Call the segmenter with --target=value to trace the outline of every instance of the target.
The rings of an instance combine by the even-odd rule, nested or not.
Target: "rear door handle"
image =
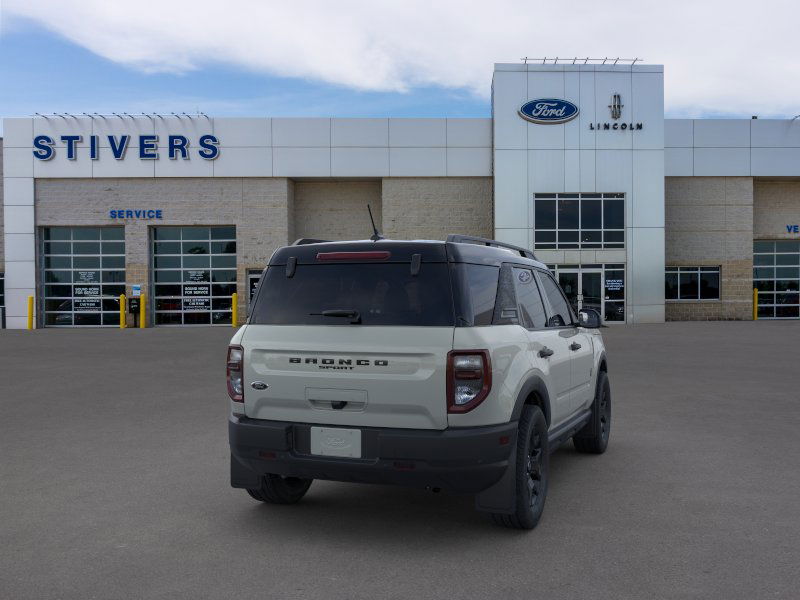
[[[538,353],[539,357],[544,358],[550,357],[554,354],[553,350],[546,347],[544,347]]]
[[[581,344],[577,343],[578,342],[574,342],[569,346],[570,350],[575,351],[579,350],[582,347]]]

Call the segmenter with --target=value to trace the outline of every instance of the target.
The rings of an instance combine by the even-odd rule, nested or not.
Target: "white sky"
[[[3,0],[5,14],[27,17],[94,53],[128,67],[146,71],[185,73],[215,62],[262,73],[332,83],[355,89],[412,92],[415,86],[429,85],[467,89],[485,98],[489,93],[493,62],[517,62],[521,56],[601,56],[643,57],[647,63],[665,64],[665,103],[668,113],[690,116],[738,113],[794,117],[800,109],[800,0],[723,1],[617,0],[603,1],[426,0],[374,1],[346,0],[276,2],[243,0]]]

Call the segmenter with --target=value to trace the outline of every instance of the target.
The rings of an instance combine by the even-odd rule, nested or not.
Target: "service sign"
[[[210,298],[183,298],[183,311],[206,311],[210,310]]]
[[[523,118],[536,124],[556,124],[565,123],[575,118],[579,112],[578,106],[568,100],[549,98],[529,100],[519,108],[519,115]]]
[[[183,296],[210,296],[210,285],[183,285]]]
[[[98,296],[93,298],[77,298],[73,301],[74,311],[77,312],[92,312],[101,310],[101,300]]]

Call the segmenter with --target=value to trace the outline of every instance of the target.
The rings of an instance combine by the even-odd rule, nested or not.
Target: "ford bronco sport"
[[[322,242],[304,239],[275,251],[260,279],[248,321],[233,337],[227,355],[227,381],[230,404],[231,483],[261,502],[287,504],[300,501],[314,479],[397,484],[476,495],[476,508],[491,513],[496,523],[514,528],[534,528],[542,514],[548,487],[549,453],[571,438],[578,452],[604,453],[610,436],[611,397],[599,314],[591,309],[575,314],[549,270],[528,250],[486,239],[450,235],[446,241],[368,241]]]

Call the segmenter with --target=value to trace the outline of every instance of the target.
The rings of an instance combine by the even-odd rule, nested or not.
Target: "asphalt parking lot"
[[[473,509],[471,498],[399,488],[315,482],[305,500],[293,507],[266,506],[229,487],[224,360],[231,329],[74,330],[0,331],[0,598],[327,598],[726,598],[796,598],[800,571],[800,322],[724,322],[668,324],[605,329],[614,406],[610,451],[599,457],[579,455],[567,446],[552,456],[552,479],[544,517],[536,531],[522,533],[498,528]]]

